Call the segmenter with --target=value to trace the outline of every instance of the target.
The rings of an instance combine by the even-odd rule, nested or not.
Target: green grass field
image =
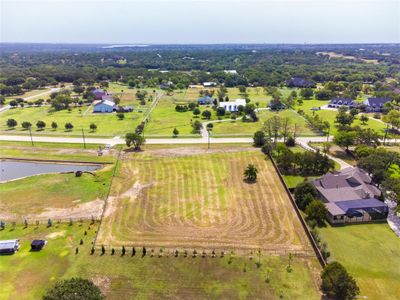
[[[192,111],[182,112],[177,112],[175,109],[176,104],[182,104],[182,94],[175,94],[172,96],[163,96],[159,101],[157,106],[152,113],[148,124],[145,129],[145,135],[159,135],[172,136],[172,133],[175,127],[179,130],[180,135],[193,135],[191,124],[193,122],[196,120],[203,121],[201,117],[195,118]],[[201,111],[204,111],[206,109],[212,111],[211,107],[200,107]],[[212,112],[213,117],[215,120],[215,114],[216,113]]]
[[[383,299],[392,300],[399,299],[400,291],[400,238],[395,235],[391,230],[387,224],[364,224],[362,225],[352,225],[341,227],[334,227],[328,226],[319,230],[322,240],[327,243],[332,256],[331,259],[338,261],[344,265],[347,269],[355,278],[360,288],[360,295],[373,299]]]
[[[99,114],[92,114],[92,107],[72,108],[70,112],[66,110],[50,112],[48,107],[28,107],[24,108],[19,108],[11,109],[1,114],[0,131],[7,134],[20,133],[29,133],[21,127],[22,122],[26,121],[32,123],[33,133],[36,134],[69,135],[81,135],[82,128],[88,136],[107,136],[122,135],[135,129],[138,124],[142,121],[143,113],[135,112],[125,113],[125,119],[119,120],[115,113]],[[16,128],[10,130],[6,125],[6,121],[11,118],[16,120],[18,124]],[[36,123],[40,120],[46,122],[46,128],[41,131],[37,130]],[[74,127],[71,131],[66,131],[64,125],[68,122],[72,123]],[[92,123],[97,124],[97,130],[92,132],[88,126]],[[51,124],[54,120],[58,125],[57,131],[51,128]],[[84,112],[88,109],[87,113]]]
[[[159,249],[155,249],[155,256],[150,258],[151,248],[145,257],[141,256],[139,247],[135,256],[131,257],[131,248],[127,248],[127,254],[121,258],[121,248],[116,248],[116,254],[112,256],[109,248],[103,257],[98,249],[93,256],[89,254],[98,224],[75,223],[71,226],[64,224],[55,224],[48,229],[45,224],[37,226],[31,225],[24,229],[19,223],[15,229],[8,227],[0,233],[0,239],[20,238],[22,246],[20,251],[11,256],[0,256],[0,278],[1,284],[0,299],[39,299],[58,279],[78,276],[91,279],[99,286],[108,299],[148,299],[163,298],[202,299],[252,299],[256,298],[271,299],[287,298],[298,299],[319,299],[311,268],[319,269],[314,261],[295,257],[292,263],[293,272],[287,273],[286,268],[289,258],[277,256],[262,256],[260,269],[255,264],[255,259],[251,260],[247,257],[234,256],[231,261],[227,253],[223,259],[218,255],[212,259],[209,252],[206,258],[199,256],[194,258],[190,255],[185,259],[182,254],[176,258],[170,253],[164,252],[162,257],[158,257]],[[29,252],[29,245],[32,239],[48,239],[48,245],[40,252]],[[75,255],[75,247],[79,247],[79,253]],[[82,238],[84,245],[79,245]],[[269,282],[265,281],[269,276]]]
[[[291,110],[285,110],[278,112],[273,112],[264,110],[258,113],[259,121],[257,122],[244,122],[239,119],[235,121],[230,121],[218,123],[214,123],[213,134],[214,136],[222,135],[243,135],[252,136],[257,130],[261,130],[263,126],[264,122],[275,115],[277,115],[282,118],[290,118],[290,127],[293,132],[296,123],[297,136],[314,136],[317,134],[311,130],[308,125],[306,120],[295,112]]]

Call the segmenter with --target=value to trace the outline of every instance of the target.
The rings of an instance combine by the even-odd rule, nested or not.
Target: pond
[[[0,182],[5,182],[10,180],[42,174],[55,173],[71,172],[82,171],[93,171],[101,168],[101,165],[95,164],[62,163],[56,162],[48,162],[28,161],[6,160],[0,160]]]

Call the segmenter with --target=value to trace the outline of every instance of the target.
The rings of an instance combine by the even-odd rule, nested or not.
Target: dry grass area
[[[234,147],[218,148],[210,150],[188,147],[184,148],[150,149],[140,153],[125,153],[121,159],[106,208],[98,239],[98,244],[113,245],[129,245],[174,248],[221,249],[244,250],[261,248],[265,251],[280,253],[295,252],[312,254],[301,225],[270,161],[265,160],[264,156],[260,151],[247,147]],[[248,163],[254,163],[259,170],[257,183],[250,184],[243,181],[243,172]]]

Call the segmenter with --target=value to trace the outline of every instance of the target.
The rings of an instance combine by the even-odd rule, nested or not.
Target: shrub
[[[66,125],[64,126],[66,130],[71,131],[72,130],[74,126],[73,127],[72,123],[69,122],[64,124]]]
[[[39,121],[36,123],[36,127],[41,130],[45,128],[46,127],[46,123],[43,121]]]
[[[66,280],[58,281],[53,288],[49,289],[43,297],[43,300],[76,299],[101,300],[105,299],[100,290],[100,289],[89,280],[80,278],[73,278]]]
[[[7,125],[7,127],[12,128],[16,127],[18,124],[16,120],[14,119],[8,119],[6,123]]]
[[[33,125],[29,122],[25,121],[23,123],[22,121],[22,125],[21,123],[22,128],[26,129],[30,129],[28,128],[32,126]]]

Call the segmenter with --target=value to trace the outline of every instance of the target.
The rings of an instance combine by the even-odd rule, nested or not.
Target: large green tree
[[[321,288],[326,295],[329,299],[342,300],[349,300],[353,299],[359,293],[359,289],[354,279],[340,263],[337,262],[333,262],[326,265],[321,275],[321,281],[322,279]]]
[[[141,134],[134,132],[136,133],[127,133],[125,137],[126,144],[129,148],[132,144],[133,145],[135,150],[140,150],[142,145],[145,143],[145,139]]]

